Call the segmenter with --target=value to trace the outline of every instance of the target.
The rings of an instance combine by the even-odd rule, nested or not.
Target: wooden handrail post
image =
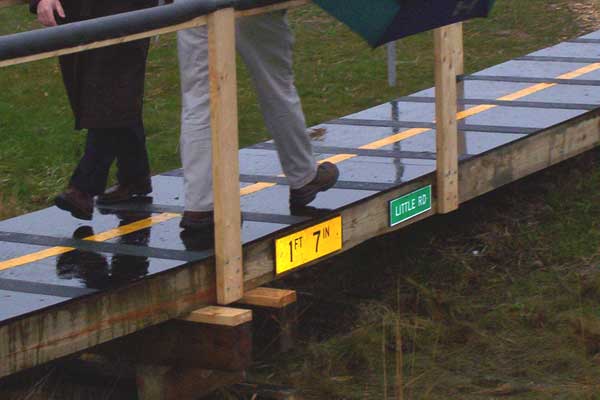
[[[464,74],[465,67],[464,66],[464,42],[463,23],[459,22],[451,26],[453,28],[452,30],[454,45],[455,47],[453,53],[455,57],[455,71],[458,76]],[[464,88],[463,82],[458,82],[459,92],[460,96],[460,88]]]
[[[465,74],[464,59],[464,45],[463,22],[456,24],[455,36],[456,48],[455,56],[456,74],[459,76]],[[466,133],[463,131],[458,131],[458,152],[459,156],[469,153],[467,152]],[[457,100],[461,100],[465,98],[465,84],[463,80],[457,82]],[[459,114],[466,109],[466,105],[459,102],[457,104]]]
[[[209,68],[210,80],[213,182],[214,194],[215,244],[217,303],[224,305],[237,301],[243,297],[243,269],[241,239],[241,219],[239,190],[238,123],[236,63],[235,40],[235,12],[232,7],[211,13],[208,18],[209,42]]]
[[[462,50],[462,27],[459,23],[436,29],[434,33],[435,49],[436,112],[437,172],[437,205],[439,213],[448,213],[457,209],[459,204],[458,187],[458,145],[457,112],[457,66]]]

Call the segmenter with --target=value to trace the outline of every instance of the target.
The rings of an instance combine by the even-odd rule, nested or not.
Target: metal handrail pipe
[[[221,9],[235,6],[238,1],[232,0],[181,0],[172,5],[156,7],[103,17],[52,27],[8,35],[0,36],[0,62],[89,44],[100,41],[120,38],[126,36],[137,34],[186,22],[198,17],[206,15]]]

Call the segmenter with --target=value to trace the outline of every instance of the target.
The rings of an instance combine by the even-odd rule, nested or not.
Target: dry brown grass
[[[578,23],[584,31],[591,31],[600,29],[600,0],[577,0],[569,2],[568,6],[575,16]]]
[[[0,220],[2,220],[16,216],[24,213],[25,211],[19,206],[18,202],[15,197],[11,196],[5,196],[0,192]]]

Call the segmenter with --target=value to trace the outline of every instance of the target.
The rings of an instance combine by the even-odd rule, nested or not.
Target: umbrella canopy
[[[473,18],[487,16],[491,10],[495,0],[313,0],[320,6],[364,38],[374,47],[417,33]]]

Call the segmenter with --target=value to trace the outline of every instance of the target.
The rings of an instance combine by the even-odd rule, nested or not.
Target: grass
[[[289,278],[281,283],[307,294],[302,301],[301,346],[290,354],[272,359],[263,353],[249,374],[252,380],[296,386],[309,399],[382,399],[385,393],[392,397],[396,353],[403,352],[404,396],[411,399],[488,399],[502,396],[517,399],[600,399],[600,190],[600,170],[596,151],[582,156],[471,202],[452,215],[430,219],[395,234],[373,240],[341,256]],[[62,189],[81,151],[82,135],[73,132],[71,118],[54,60],[4,69],[0,74],[0,186],[0,219],[49,205],[50,196]],[[293,11],[290,19],[297,35],[296,58],[297,82],[309,123],[319,123],[429,87],[433,79],[431,34],[421,34],[402,41],[399,50],[399,88],[387,88],[384,51],[370,49],[342,26],[334,22],[313,6]],[[576,13],[581,2],[562,0],[499,0],[492,19],[468,23],[466,29],[466,70],[475,71],[580,34],[593,21]],[[166,36],[153,46],[148,71],[146,117],[153,171],[159,172],[180,166],[177,148],[179,101],[174,36]],[[267,138],[247,75],[240,69],[241,144],[247,145]],[[30,29],[34,26],[23,7],[0,11],[0,34]],[[396,346],[395,323],[401,326],[402,346]]]

